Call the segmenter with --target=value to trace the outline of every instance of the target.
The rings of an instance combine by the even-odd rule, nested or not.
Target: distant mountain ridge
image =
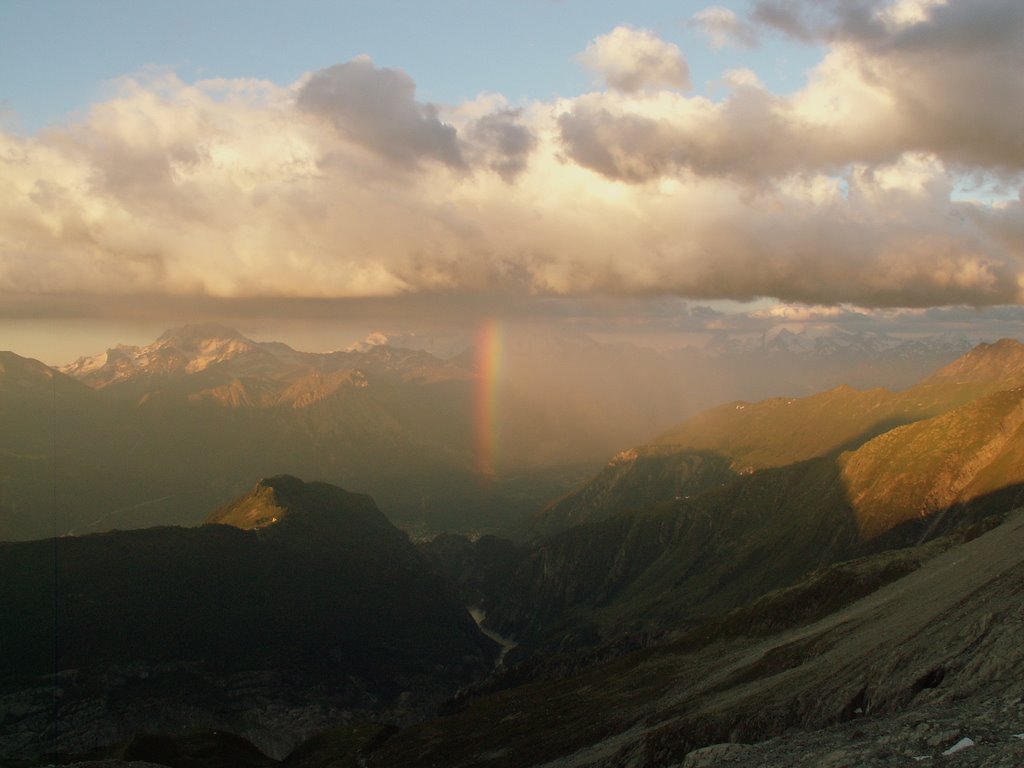
[[[876,355],[907,358],[917,356],[951,353],[961,356],[975,345],[965,338],[957,336],[931,336],[920,338],[907,339],[876,332],[853,331],[837,328],[822,332],[803,331],[798,333],[783,327],[772,333],[754,337],[739,337],[726,333],[714,336],[705,348],[709,354],[720,356],[740,355],[762,353],[807,356],[825,356],[841,354]]]
[[[188,511],[222,504],[258,476],[284,472],[322,478],[376,492],[388,510],[406,519],[448,514],[449,509],[469,517],[492,500],[477,481],[472,420],[475,371],[420,351],[374,346],[362,351],[303,353],[277,342],[256,342],[221,324],[173,328],[145,347],[119,347],[97,357],[80,359],[60,372],[8,352],[0,374],[0,414],[11,412],[0,440],[0,539],[41,537],[48,534],[173,523],[195,523]]]
[[[559,765],[703,765],[686,756],[697,747],[777,736],[790,728],[846,726],[842,744],[861,746],[865,729],[884,730],[873,718],[939,702],[949,711],[971,696],[979,710],[1016,716],[1021,700],[1021,581],[1024,490],[1024,343],[1003,340],[979,346],[903,391],[838,386],[810,396],[731,402],[692,417],[642,445],[618,453],[594,479],[550,506],[532,541],[519,545],[492,537],[443,536],[413,548],[364,495],[286,475],[271,476],[211,514],[204,535],[173,529],[90,536],[53,546],[104,543],[116,584],[147,581],[146,567],[193,558],[172,581],[187,597],[196,592],[212,627],[246,628],[243,640],[186,632],[185,647],[243,648],[244,654],[228,653],[228,672],[236,673],[239,658],[260,662],[263,647],[297,649],[322,669],[354,663],[373,672],[347,693],[358,696],[389,680],[399,660],[420,671],[430,664],[417,654],[445,647],[448,631],[476,643],[460,605],[479,606],[486,626],[519,643],[490,678],[450,703],[451,716],[365,744],[368,765]],[[196,373],[169,374],[136,405],[146,424],[180,426],[184,414],[205,426],[200,462],[217,456],[217,434],[239,419],[254,445],[276,440],[284,460],[304,445],[273,419],[302,424],[301,438],[351,439],[352,455],[366,454],[384,425],[403,426],[399,410],[368,409],[383,380],[366,371],[366,388],[343,383],[310,404],[237,408],[192,396],[233,364],[223,359]],[[935,756],[960,734],[922,733],[919,720],[906,722],[903,757]],[[52,551],[37,543],[5,546],[13,593],[0,614],[24,621],[18,553]],[[148,637],[123,623],[92,650],[162,638],[178,630],[161,626]],[[128,615],[153,618],[152,603],[100,588],[100,606],[128,606]],[[265,626],[247,622],[247,607],[257,602],[290,607]],[[14,660],[46,661],[43,643],[14,644]],[[231,600],[206,602],[196,574],[224,586]],[[411,432],[384,430],[385,457],[398,456]],[[302,632],[324,621],[335,646],[313,644]],[[345,739],[350,720],[317,748],[330,750]],[[383,598],[395,587],[413,597],[398,607]],[[401,485],[429,450],[402,464]],[[242,542],[238,558],[224,558],[223,542]],[[455,676],[465,670],[454,657],[439,664]],[[822,764],[850,762],[836,747]],[[333,606],[329,618],[309,609],[312,602]],[[987,697],[1007,691],[1005,700],[983,702],[975,678]],[[91,597],[72,593],[74,611]],[[101,388],[85,394],[110,405]],[[880,762],[894,756],[884,749],[870,754]],[[408,631],[385,628],[397,616]],[[173,608],[181,598],[173,591],[163,599]],[[274,416],[266,421],[247,421],[254,412]],[[435,614],[453,619],[425,628]],[[330,409],[344,402],[347,422]],[[324,382],[342,372],[316,371]],[[315,685],[301,693],[323,700]],[[242,688],[261,685],[245,675]]]
[[[761,335],[721,333],[715,336],[701,350],[689,349],[676,352],[679,361],[691,365],[699,365],[711,373],[721,394],[715,401],[703,407],[734,399],[757,400],[780,395],[793,396],[810,394],[831,389],[843,384],[860,389],[883,387],[899,390],[912,386],[929,373],[968,352],[977,343],[955,335],[937,335],[914,338],[904,338],[870,331],[856,331],[835,327],[824,330],[807,330],[797,333],[784,326],[776,331]],[[738,378],[745,378],[749,385],[745,392],[737,390],[731,382]]]
[[[190,396],[221,397],[226,404],[264,406],[283,404],[296,405],[302,398],[291,390],[307,394],[323,381],[329,389],[332,382],[345,381],[361,387],[368,386],[367,374],[405,382],[420,381],[469,380],[475,372],[455,362],[442,361],[426,352],[375,345],[355,350],[324,353],[299,352],[280,342],[255,342],[234,329],[218,324],[200,324],[171,329],[147,346],[118,346],[100,355],[81,358],[59,370],[98,390],[131,387],[150,389],[190,381]],[[246,389],[245,397],[232,397],[227,390]],[[298,406],[320,399],[314,396]]]
[[[197,373],[215,363],[229,360],[257,348],[256,344],[233,329],[217,324],[187,326],[167,331],[153,343],[144,347],[120,345],[100,355],[80,358],[75,362],[60,368],[63,373],[70,375],[96,388],[139,376],[157,376],[178,373]]]
[[[1024,344],[1012,338],[1004,338],[992,343],[981,343],[959,358],[924,379],[922,385],[936,385],[944,383],[967,384],[977,384],[991,388],[994,384],[1001,386],[1024,383]]]
[[[604,344],[582,335],[505,334],[503,376],[488,387],[496,406],[488,437],[494,444],[495,474],[481,475],[480,374],[473,350],[446,361],[426,352],[374,342],[331,353],[305,353],[278,342],[256,342],[228,326],[209,324],[171,329],[149,345],[115,347],[104,354],[76,361],[50,378],[43,365],[8,353],[7,374],[0,370],[0,413],[5,415],[5,434],[0,435],[0,539],[195,521],[188,511],[214,507],[237,495],[256,477],[289,472],[371,492],[394,519],[419,530],[511,530],[553,497],[564,495],[607,456],[736,393],[804,392],[862,371],[861,379],[899,380],[949,362],[951,345],[873,337],[869,334],[836,334],[831,346],[860,350],[854,355],[797,352],[809,339],[787,332],[767,340],[783,351],[748,351],[735,356],[691,349],[663,353],[627,344]],[[728,460],[733,474],[787,460],[776,449],[733,445]],[[681,497],[732,475],[698,471],[692,482],[666,475],[662,485]],[[654,480],[658,463],[643,458],[642,465],[617,467],[617,474]],[[818,453],[806,434],[791,442],[790,458]],[[707,449],[720,453],[720,442],[702,438]],[[639,446],[636,453],[664,452],[660,446]],[[36,379],[13,373],[15,367],[34,370]],[[578,509],[567,520],[591,519]],[[820,333],[812,346],[824,348]],[[648,490],[652,502],[662,493]]]

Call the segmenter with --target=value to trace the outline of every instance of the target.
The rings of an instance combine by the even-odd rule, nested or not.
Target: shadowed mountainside
[[[645,505],[704,490],[735,476],[815,458],[839,455],[899,426],[929,419],[984,397],[1024,385],[1024,344],[1008,338],[992,344],[982,344],[902,393],[879,389],[860,391],[844,386],[803,398],[774,398],[756,403],[736,402],[710,409],[661,434],[648,444],[618,454],[606,468],[581,489],[551,503],[535,520],[535,531],[547,535],[573,524],[593,521]],[[970,414],[960,419],[969,422]]]
[[[1011,715],[1024,692],[1024,647],[1018,642],[1024,623],[1019,596],[1024,588],[1024,517],[1019,510],[1001,526],[971,541],[922,551],[917,562],[892,560],[892,554],[879,555],[845,569],[894,573],[878,577],[889,585],[840,609],[777,624],[765,639],[760,616],[785,617],[790,592],[774,593],[732,620],[732,629],[698,630],[674,643],[648,648],[565,676],[543,679],[479,699],[460,712],[407,730],[363,752],[362,759],[370,766],[402,765],[489,766],[493,768],[651,766],[659,765],[814,766],[838,764],[902,764],[917,755],[937,759],[963,735],[972,734],[986,742],[975,763],[968,752],[961,760],[963,765],[1014,765],[1012,755],[1024,756],[1024,746],[1013,738],[1022,723]],[[804,599],[817,588],[812,580],[795,594]],[[888,734],[887,739],[865,740],[865,731]],[[696,750],[720,744],[701,758]],[[1001,755],[1010,762],[983,762]]]
[[[39,676],[57,674],[54,684],[63,694],[56,716],[61,746],[77,748],[109,738],[111,717],[124,737],[144,727],[154,701],[166,700],[158,721],[168,728],[194,722],[238,726],[238,687],[258,690],[280,711],[316,702],[322,719],[331,708],[386,709],[405,690],[441,691],[453,689],[486,671],[497,654],[497,644],[485,637],[445,583],[430,573],[407,537],[388,522],[369,497],[283,475],[259,482],[252,492],[210,518],[215,522],[232,523],[240,509],[273,513],[258,526],[218,524],[192,529],[160,528],[0,545],[0,688],[45,686]],[[40,712],[24,711],[4,721],[1,754],[9,754],[20,730],[28,743],[17,750],[33,755],[47,735],[53,703]],[[107,697],[110,713],[94,722],[83,716],[97,694]],[[267,731],[281,728],[265,711]]]
[[[480,593],[488,627],[521,642],[513,656],[606,643],[625,633],[671,632],[745,603],[770,590],[791,585],[815,569],[872,552],[916,544],[1024,501],[1024,388],[1000,389],[1018,380],[1024,346],[1008,341],[983,347],[906,393],[835,391],[815,397],[714,410],[681,428],[704,441],[700,452],[660,444],[620,454],[592,483],[548,508],[563,524],[575,518],[591,520],[537,540],[503,559],[502,576],[487,572],[486,584],[465,574],[481,571],[479,558],[462,554],[472,564],[459,578]],[[821,452],[823,456],[773,467],[768,459]],[[753,455],[768,467],[735,469],[736,456],[746,461]],[[829,450],[837,443],[854,445],[854,450]],[[912,414],[917,414],[910,424],[891,427]]]

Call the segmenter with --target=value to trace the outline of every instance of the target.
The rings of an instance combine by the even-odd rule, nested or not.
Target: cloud
[[[579,56],[580,62],[589,69],[601,75],[609,87],[625,93],[633,93],[651,88],[663,87],[686,89],[690,87],[689,69],[685,58],[678,47],[662,40],[649,30],[620,26],[606,34],[595,38]]]
[[[475,120],[467,129],[468,141],[474,145],[478,156],[477,163],[483,162],[509,183],[524,170],[530,154],[536,145],[536,138],[528,127],[521,122],[522,110],[502,109]]]
[[[490,93],[463,104],[431,106],[418,103],[413,78],[360,59],[309,74],[289,86],[253,80],[184,81],[164,72],[128,80],[80,120],[24,138],[0,131],[0,295],[39,307],[79,296],[89,312],[107,305],[131,307],[210,300],[253,306],[324,307],[329,315],[346,302],[437,300],[424,317],[445,305],[482,314],[521,301],[566,302],[583,297],[686,297],[694,301],[771,297],[791,304],[878,307],[986,306],[1017,303],[1024,298],[1024,207],[1018,199],[993,206],[954,199],[962,175],[997,176],[1006,188],[1022,186],[1020,53],[1011,43],[1016,15],[1011,4],[978,0],[973,13],[922,2],[843,16],[838,9],[802,22],[815,36],[831,30],[826,54],[802,90],[774,94],[748,69],[724,73],[729,92],[718,100],[679,91],[678,82],[637,64],[634,91],[619,87],[560,99],[512,104]],[[660,61],[682,60],[649,32],[621,28],[591,44],[621,35],[667,53]]]
[[[752,318],[762,319],[801,322],[829,321],[844,316],[849,310],[839,306],[802,305],[786,304],[778,304],[769,308],[751,313]]]
[[[745,47],[755,47],[758,43],[758,37],[753,25],[743,21],[735,12],[722,6],[711,6],[700,11],[693,16],[690,23],[702,31],[711,41],[714,47],[721,48],[732,45],[737,45]]]
[[[1024,145],[1018,127],[1024,123],[1024,49],[1018,42],[1024,34],[1024,6],[1003,0],[947,5],[919,0],[887,6],[866,2],[835,2],[825,7],[793,0],[766,0],[757,5],[753,18],[805,39],[829,42],[830,48],[804,88],[786,96],[773,94],[755,83],[726,78],[730,91],[720,102],[663,91],[649,96],[644,104],[638,94],[608,93],[576,100],[561,125],[568,154],[577,161],[612,178],[636,181],[686,172],[742,178],[759,183],[808,170],[838,173],[853,163],[886,164],[909,152],[932,152],[959,173],[974,170],[1013,180],[1024,173]]]
[[[1024,168],[1024,146],[1017,129],[1024,117],[1024,80],[1018,75],[1024,66],[1024,48],[1019,44],[1024,31],[1024,6],[1013,0],[982,0],[978,2],[943,2],[939,0],[905,0],[889,4],[866,0],[833,0],[827,4],[790,0],[762,0],[755,5],[753,20],[804,40],[827,43],[831,47],[808,87],[792,103],[798,113],[813,103],[820,117],[824,107],[831,104],[841,116],[861,115],[848,126],[837,125],[852,159],[867,159],[871,149],[930,151],[942,155],[948,162],[981,167],[1001,174],[1019,174]],[[864,139],[856,142],[854,130],[860,131]]]
[[[455,129],[439,120],[436,107],[415,101],[415,84],[410,76],[399,70],[375,67],[369,57],[365,56],[312,73],[299,92],[295,103],[300,109],[327,119],[348,138],[374,152],[404,166],[411,166],[425,159],[432,159],[457,168],[463,164]]]
[[[559,118],[561,138],[568,155],[578,163],[612,179],[639,182],[687,172],[703,177],[728,177],[755,181],[811,169],[842,165],[839,157],[831,162],[826,149],[806,140],[817,133],[816,126],[795,124],[787,118],[785,101],[739,73],[727,81],[733,86],[733,96],[720,104],[701,97],[689,98],[668,92],[647,98],[625,98],[618,94],[592,94],[575,99],[571,109]]]
[[[755,23],[777,30],[804,42],[811,42],[816,36],[815,32],[808,26],[806,17],[811,9],[809,5],[802,3],[798,0],[759,0],[754,5],[752,16]]]

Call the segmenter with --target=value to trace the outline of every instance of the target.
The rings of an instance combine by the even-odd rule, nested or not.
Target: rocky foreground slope
[[[669,645],[640,651],[557,681],[541,680],[482,699],[458,713],[399,733],[366,755],[368,765],[604,768],[614,766],[764,766],[912,765],[925,760],[937,761],[966,737],[976,745],[959,749],[956,765],[1019,766],[1024,760],[1024,620],[1024,510],[1016,510],[1005,523],[971,541],[928,554],[920,569],[823,618],[762,637],[753,618],[772,613],[772,601],[786,601],[785,593],[773,594],[746,618],[748,631],[693,633]]]
[[[147,764],[168,766],[324,768],[444,766],[448,768],[716,768],[824,768],[943,765],[977,768],[1017,768],[1024,763],[1024,509],[1018,508],[1000,523],[996,518],[918,548],[879,554],[821,571],[799,585],[777,592],[666,643],[598,662],[555,658],[528,683],[464,698],[448,715],[400,731],[369,723],[340,722],[303,744],[283,760],[272,760],[230,734],[195,731],[163,736],[141,736],[76,765],[92,768]]]

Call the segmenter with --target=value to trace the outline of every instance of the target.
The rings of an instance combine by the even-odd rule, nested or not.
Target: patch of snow
[[[620,451],[614,455],[612,459],[609,463],[610,466],[627,463],[634,461],[639,457],[636,448],[626,450]]]
[[[102,368],[107,362],[107,353],[90,357],[81,357],[74,363],[70,365],[64,366],[61,370],[67,373],[83,375]]]
[[[976,746],[976,744],[970,737],[964,737],[951,747],[942,753],[945,756],[951,755],[968,748]]]
[[[217,338],[203,340],[195,346],[197,351],[186,365],[185,370],[189,373],[195,373],[206,369],[211,365],[231,358],[247,351],[251,348],[251,344],[235,339],[221,339]]]
[[[377,347],[389,345],[390,338],[385,334],[378,331],[373,331],[362,341],[356,342],[342,349],[341,351],[350,353],[355,352],[363,353],[371,350]]]

